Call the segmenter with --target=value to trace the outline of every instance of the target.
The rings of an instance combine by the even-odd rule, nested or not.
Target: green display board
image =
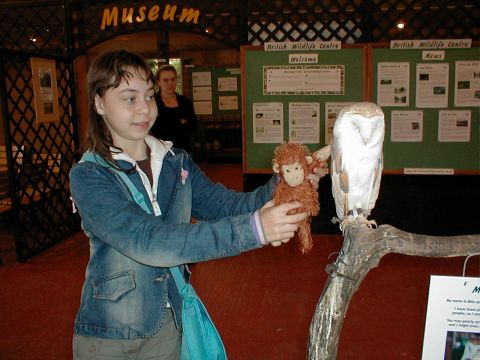
[[[338,50],[272,51],[265,51],[260,46],[243,46],[241,50],[241,57],[243,100],[243,165],[245,173],[264,173],[271,172],[271,163],[275,147],[282,142],[291,141],[293,137],[307,139],[307,141],[293,140],[305,143],[313,152],[326,144],[326,103],[329,109],[337,108],[343,104],[364,101],[366,97],[366,46],[344,47]],[[277,118],[273,117],[274,126],[268,126],[269,116],[276,112],[283,114]],[[304,77],[306,86],[298,86],[295,76]],[[282,134],[280,141],[274,125],[280,126]],[[290,114],[300,115],[301,120],[290,119]],[[303,114],[311,114],[313,120],[309,121],[308,116]]]
[[[211,66],[201,65],[186,67],[188,79],[188,95],[193,101],[196,113],[199,118],[207,118],[211,120],[234,118],[240,119],[241,113],[241,92],[240,69],[239,65]]]
[[[479,137],[480,105],[480,73],[479,68],[480,48],[476,47],[465,49],[436,49],[432,50],[418,49],[399,50],[379,47],[372,47],[370,54],[371,63],[368,72],[372,79],[371,100],[381,106],[385,114],[386,128],[384,146],[384,169],[393,173],[445,174],[480,173],[480,142]],[[388,93],[393,88],[397,94]]]

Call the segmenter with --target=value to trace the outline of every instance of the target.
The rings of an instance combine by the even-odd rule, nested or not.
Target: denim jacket
[[[81,297],[81,303],[75,321],[75,334],[114,339],[133,339],[153,336],[163,325],[167,301],[172,306],[177,324],[180,328],[181,299],[168,267],[236,255],[242,252],[261,247],[255,235],[250,222],[251,214],[271,198],[275,179],[250,193],[237,193],[209,180],[184,150],[175,149],[175,153],[169,149],[170,143],[159,141],[150,136],[145,140],[151,151],[151,162],[155,180],[153,189],[145,186],[146,176],[140,169],[128,175],[151,206],[152,215],[145,212],[133,199],[127,187],[115,172],[99,164],[87,161],[79,163],[72,168],[70,175],[71,194],[82,220],[82,228],[90,240],[90,255]],[[117,163],[124,168],[129,168],[136,163],[125,154],[116,155]],[[194,225],[190,222],[191,216],[198,220]]]

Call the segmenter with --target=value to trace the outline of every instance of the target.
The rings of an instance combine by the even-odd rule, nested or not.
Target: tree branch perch
[[[308,349],[308,360],[332,360],[336,359],[340,333],[344,318],[351,299],[365,277],[372,268],[377,267],[382,257],[389,253],[396,253],[414,256],[435,257],[448,257],[467,256],[473,254],[480,253],[480,235],[442,236],[433,236],[409,233],[398,229],[390,225],[382,225],[375,229],[371,229],[364,225],[353,224],[346,228],[343,245],[340,253],[335,262],[327,266],[328,278],[311,322]]]

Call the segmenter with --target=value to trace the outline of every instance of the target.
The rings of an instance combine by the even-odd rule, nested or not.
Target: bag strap
[[[182,275],[180,270],[178,266],[173,267],[169,268],[170,271],[180,292],[186,285],[186,283],[183,275]]]
[[[105,160],[100,156],[91,152],[86,152],[82,157],[82,161],[88,161],[97,163],[100,165],[108,168],[120,176],[123,181],[128,188],[132,196],[137,204],[141,206],[143,210],[150,214],[152,214],[148,206],[142,193],[137,189],[133,183],[126,174],[126,173],[118,170],[114,168]]]
[[[82,157],[82,161],[88,161],[97,163],[102,166],[106,167],[113,171],[120,176],[123,181],[127,186],[133,197],[136,203],[141,206],[143,210],[150,214],[151,214],[150,208],[146,205],[145,199],[142,193],[138,190],[130,179],[125,172],[120,171],[114,168],[109,164],[100,156],[91,152],[85,152]],[[186,283],[182,274],[178,266],[169,268],[169,269],[174,279],[176,284],[179,291],[185,287]]]

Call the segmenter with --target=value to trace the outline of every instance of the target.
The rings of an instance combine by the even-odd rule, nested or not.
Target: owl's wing
[[[332,147],[331,162],[332,193],[335,201],[336,212],[338,217],[340,220],[344,218],[348,212],[348,194],[349,188],[348,173],[343,169],[342,154],[337,147]]]
[[[382,174],[383,168],[383,153],[380,153],[380,155],[377,161],[377,165],[375,169],[374,170],[372,178],[372,184],[369,197],[368,200],[368,209],[367,209],[369,212],[374,208],[376,200],[377,200],[379,192]]]

